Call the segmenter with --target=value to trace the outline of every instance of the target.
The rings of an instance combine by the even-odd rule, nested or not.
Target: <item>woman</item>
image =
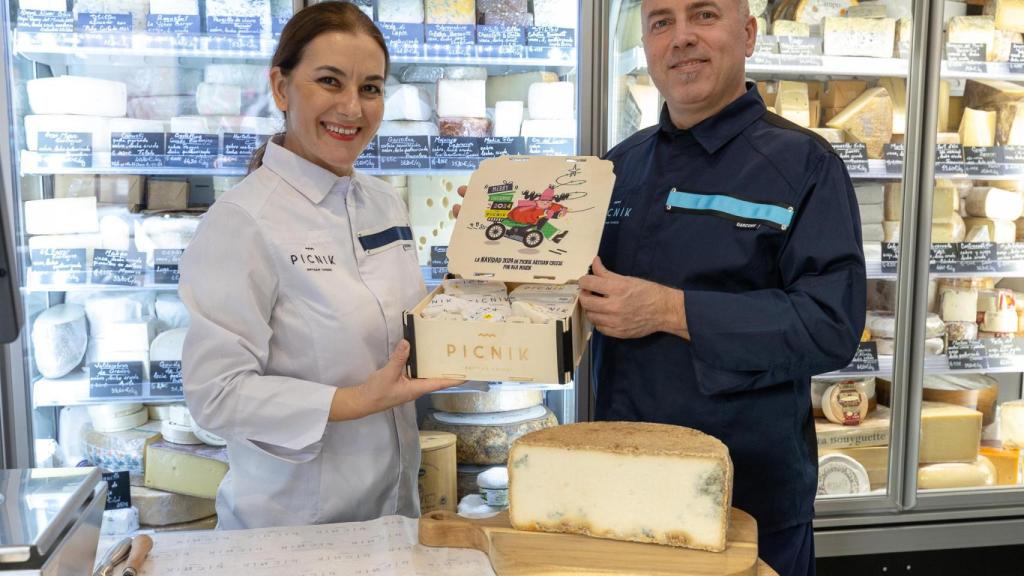
[[[383,115],[383,90],[389,62],[384,37],[369,19],[350,3],[328,2],[301,9],[285,27],[272,62],[270,81],[275,102],[286,118],[286,132],[273,138],[254,159],[255,171],[213,205],[181,261],[180,294],[192,315],[183,355],[184,392],[196,424],[228,440],[230,467],[216,497],[219,527],[228,529],[369,520],[387,514],[418,515],[417,476],[420,455],[413,399],[458,382],[408,379],[403,371],[410,347],[402,338],[402,311],[415,305],[425,292],[403,202],[387,184],[354,171],[352,165],[378,129]]]

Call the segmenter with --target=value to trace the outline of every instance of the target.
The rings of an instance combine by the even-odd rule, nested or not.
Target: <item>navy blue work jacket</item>
[[[728,446],[735,467],[734,505],[754,515],[762,531],[771,532],[812,520],[817,481],[817,449],[810,397],[810,376],[845,367],[854,353],[865,323],[866,284],[858,206],[846,168],[826,140],[769,112],[752,83],[746,93],[718,113],[686,131],[674,127],[665,107],[658,125],[637,132],[608,153],[617,177],[599,253],[604,263],[612,272],[645,279],[683,290],[690,342],[665,332],[626,341],[594,334],[594,371],[598,420],[646,421],[693,427],[719,438]]]

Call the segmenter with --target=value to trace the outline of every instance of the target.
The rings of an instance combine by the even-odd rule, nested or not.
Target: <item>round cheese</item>
[[[895,337],[896,321],[895,315],[891,312],[875,311],[868,311],[866,319],[866,327],[876,338],[891,339]]]
[[[99,420],[121,417],[135,414],[144,408],[143,404],[139,403],[124,403],[122,404],[104,404],[89,406],[86,408],[92,420]]]
[[[154,338],[150,348],[150,358],[151,362],[164,361],[181,361],[183,348],[185,337],[187,333],[187,328],[176,328],[160,333]]]
[[[867,415],[869,407],[867,395],[853,383],[841,382],[828,387],[823,394],[821,404],[823,414],[829,421],[843,425],[859,425]]]
[[[37,316],[32,327],[32,341],[35,362],[40,374],[46,378],[59,378],[66,375],[81,363],[86,351],[88,340],[85,308],[76,304],[61,304],[47,309]]]
[[[818,418],[826,418],[821,405],[823,395],[828,388],[839,382],[835,380],[812,380],[811,385],[811,399],[814,416]],[[876,380],[873,376],[867,378],[843,380],[842,382],[853,384],[859,390],[865,394],[868,399],[868,411],[871,412],[877,407],[876,392]]]
[[[162,491],[149,488],[132,486],[131,491],[131,497],[132,505],[138,509],[140,525],[148,526],[163,526],[194,521],[209,517],[216,513],[214,500],[199,498]]]
[[[954,321],[952,322],[946,322],[946,333],[947,339],[951,341],[958,340],[973,340],[978,338],[978,325],[974,322],[960,322]]]
[[[221,447],[227,445],[227,441],[220,437],[199,427],[194,421],[192,427],[192,433],[203,443],[208,445]]]
[[[869,476],[864,466],[851,457],[840,453],[830,453],[820,457],[818,467],[818,483],[817,494],[821,496],[834,496],[867,493],[870,489]]]
[[[161,432],[165,441],[177,444],[196,445],[205,443],[197,437],[192,430],[191,426],[185,426],[168,421],[161,422]]]
[[[183,404],[173,404],[169,406],[169,414],[167,420],[174,424],[184,427],[191,428],[194,423],[187,405]]]
[[[490,489],[495,490],[508,488],[508,469],[504,466],[497,466],[486,470],[480,473],[477,477],[477,485],[483,489]]]
[[[148,420],[148,410],[141,405],[132,405],[138,407],[137,411],[114,416],[93,416],[91,410],[90,412],[93,428],[100,432],[117,432],[129,430],[144,425]]]
[[[979,455],[976,461],[967,463],[962,462],[929,464],[920,466],[918,470],[918,488],[922,490],[935,489],[946,489],[991,486],[996,483],[997,471],[994,465],[984,456]]]
[[[170,405],[148,405],[147,408],[149,412],[149,420],[160,421],[168,420],[170,416]]]
[[[451,432],[457,436],[457,459],[460,464],[506,464],[513,441],[530,432],[558,425],[555,415],[545,406],[536,406],[520,410],[487,414],[459,414],[436,412],[427,416],[422,425],[421,429]]]
[[[430,399],[434,409],[442,412],[457,413],[480,413],[503,412],[523,409],[538,406],[543,403],[543,392],[539,390],[493,390],[485,392],[442,392],[431,394]]]

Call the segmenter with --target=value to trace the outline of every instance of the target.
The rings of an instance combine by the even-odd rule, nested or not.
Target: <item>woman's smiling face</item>
[[[276,105],[286,113],[287,121],[284,148],[340,176],[350,175],[355,161],[376,133],[382,120],[384,109],[385,55],[379,45],[367,35],[328,31],[318,36],[307,45],[297,66],[287,76],[279,67],[271,70],[271,84]]]

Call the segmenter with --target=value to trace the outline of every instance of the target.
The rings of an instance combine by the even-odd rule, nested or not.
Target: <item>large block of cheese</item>
[[[494,108],[497,101],[510,100],[528,101],[530,87],[537,82],[558,82],[558,76],[555,72],[537,71],[523,73],[489,76],[486,81],[486,106]]]
[[[424,0],[424,21],[428,24],[476,24],[475,0]]]
[[[432,118],[433,106],[428,92],[420,86],[410,84],[386,85],[386,96],[385,101],[384,120],[396,120],[427,121]]]
[[[827,17],[823,19],[824,41],[824,54],[834,56],[858,56],[882,58],[893,58],[896,32],[896,20],[891,18],[869,19],[863,18]]]
[[[986,5],[986,13],[990,12],[993,14],[996,28],[1000,30],[1019,32],[1024,32],[1024,0],[990,0]]]
[[[177,445],[160,440],[149,444],[146,449],[144,481],[145,487],[201,498],[210,499],[216,498],[217,490],[228,469],[227,449],[201,445]]]
[[[1006,220],[986,218],[972,218],[964,218],[964,224],[966,228],[966,236],[973,239],[970,241],[981,242],[1012,243],[1016,241],[1016,226],[1014,220]],[[975,235],[977,229],[984,229],[985,233],[985,238],[976,238]]]
[[[140,524],[150,526],[163,526],[188,522],[192,522],[211,516],[216,513],[214,500],[171,493],[139,486],[131,488],[131,499],[133,507],[138,508]]]
[[[555,415],[546,407],[540,405],[513,411],[484,414],[463,414],[436,412],[427,416],[421,425],[421,429],[426,430],[449,432],[457,436],[457,461],[461,464],[491,465],[505,463],[509,457],[509,451],[516,440],[528,433],[558,425]]]
[[[932,243],[950,243],[963,242],[965,238],[967,231],[965,220],[957,213],[953,213],[951,221],[946,222],[938,221],[932,223],[931,239]]]
[[[35,363],[40,374],[47,378],[59,378],[67,374],[81,363],[87,347],[87,332],[85,311],[82,306],[75,304],[62,304],[46,309],[36,317],[32,325],[32,339]]]
[[[893,133],[893,100],[885,88],[877,87],[866,91],[836,116],[826,123],[828,127],[842,129],[853,141],[866,143],[869,158],[881,158],[884,144],[889,143]]]
[[[811,126],[811,117],[808,87],[807,83],[782,80],[778,84],[775,107],[778,114],[796,124],[806,128]]]
[[[28,234],[66,234],[99,232],[99,222],[97,214],[97,203],[95,197],[84,197],[80,198],[60,198],[25,201],[24,206],[24,213],[25,229]]]
[[[919,450],[919,462],[924,463],[957,462],[972,462],[976,458],[981,439],[982,413],[962,406],[935,402],[923,402],[921,410],[921,436]]]
[[[994,19],[990,16],[958,16],[950,19],[947,25],[947,42],[951,44],[984,44],[986,48],[986,57],[990,60],[993,53],[995,34]]]
[[[999,438],[1002,442],[1004,446],[1024,449],[1024,400],[1015,400],[1002,403],[1000,406],[999,417]]]
[[[997,116],[996,111],[988,111],[965,108],[959,129],[960,140],[963,146],[991,147],[995,145]]]
[[[995,467],[985,456],[977,455],[968,462],[940,463],[920,466],[918,470],[918,490],[967,488],[991,486],[996,485],[997,472]]]
[[[997,116],[996,139],[996,144],[1000,146],[1024,146],[1024,98],[1020,101],[1003,103],[998,104],[996,110]]]
[[[967,195],[965,205],[967,213],[971,216],[987,218],[996,218],[1004,220],[1015,220],[1020,217],[1024,208],[1024,199],[1019,192],[1008,191],[993,187],[973,187]]]
[[[978,80],[970,79],[966,82],[964,94],[965,105],[970,108],[979,109],[990,109],[1000,103],[1017,101],[1024,98],[1024,85],[1000,80]]]
[[[888,92],[893,102],[893,134],[906,134],[906,129],[907,96],[906,89],[906,83],[905,79],[888,77],[879,79],[878,86],[885,88]]]
[[[381,22],[422,23],[425,17],[423,0],[389,0],[391,1],[377,3],[377,19]]]
[[[528,102],[529,118],[535,120],[571,120],[575,118],[575,85],[570,82],[539,82],[531,85],[528,92]]]
[[[954,188],[945,186],[939,186],[933,189],[933,207],[932,220],[942,222],[951,222],[954,214],[958,215],[960,195],[958,190]]]
[[[651,423],[587,422],[547,429],[525,436],[516,442],[509,459],[509,516],[514,529],[583,534],[595,537],[662,544],[713,551],[725,550],[731,505],[733,470],[727,447],[717,439],[692,429]]]
[[[53,77],[29,80],[26,87],[31,109],[36,114],[65,114],[110,117],[120,117],[125,115],[127,110],[127,88],[123,82],[84,77],[68,76]]]
[[[486,81],[480,80],[453,80],[443,79],[438,82],[437,95],[437,113],[439,117],[468,118],[481,118],[486,117]]]

